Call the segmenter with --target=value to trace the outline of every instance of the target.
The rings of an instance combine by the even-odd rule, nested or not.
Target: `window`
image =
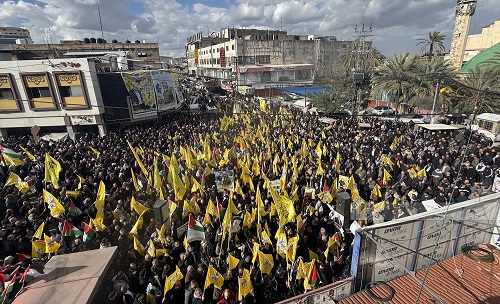
[[[36,87],[34,88],[29,88],[28,93],[33,99],[38,98],[42,98],[51,97],[50,91],[48,87]]]
[[[15,111],[20,111],[19,103],[16,99],[17,97],[13,85],[11,81],[11,74],[0,74],[0,111],[6,111],[10,112]]]
[[[23,80],[23,84],[25,89],[26,94],[30,102],[31,109],[36,110],[56,110],[56,104],[52,94],[51,88],[47,73],[37,73],[35,74],[27,74],[21,75]]]
[[[233,51],[235,48],[234,44],[231,46]]]
[[[57,89],[62,102],[63,108],[69,109],[88,108],[87,98],[85,94],[84,88],[81,81],[80,72],[76,71],[77,72],[54,72],[55,77],[57,85]]]
[[[493,123],[489,121],[481,120],[479,122],[479,126],[484,129],[490,131],[493,129]]]

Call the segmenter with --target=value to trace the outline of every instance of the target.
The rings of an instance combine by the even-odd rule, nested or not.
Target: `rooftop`
[[[499,122],[500,120],[500,114],[488,113],[483,113],[475,117],[478,119],[485,120],[493,122]]]
[[[430,267],[425,283],[428,288],[447,304],[460,303],[474,304],[478,303],[500,303],[500,251],[491,244],[480,245],[481,251],[472,251],[460,254]],[[376,298],[391,298],[383,303],[392,304],[415,303],[420,287],[416,280],[408,274],[386,283],[394,292],[392,296],[386,286],[377,286],[371,289],[371,295],[366,290],[357,293],[339,302],[339,304],[347,304],[382,303]],[[423,288],[420,298],[419,303],[438,303],[441,302]],[[419,280],[423,279],[427,268],[414,272]],[[488,256],[485,251],[490,251],[494,262],[479,261]]]
[[[117,252],[117,247],[111,247],[100,249],[61,255],[57,255],[51,258],[44,268],[44,273],[26,286],[26,291],[22,292],[14,301],[13,304],[32,303],[54,303],[63,304],[86,303],[92,303],[108,269]]]

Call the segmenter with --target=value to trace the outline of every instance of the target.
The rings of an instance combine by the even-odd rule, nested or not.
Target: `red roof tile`
[[[431,266],[428,275],[426,279],[425,284],[447,304],[455,303],[460,304],[488,303],[493,304],[500,303],[500,252],[494,247],[490,245],[481,245],[481,247],[487,249],[493,253],[495,260],[493,263],[483,262],[476,261],[462,254],[456,256]],[[383,303],[398,304],[402,304],[415,303],[420,286],[409,274],[386,283],[394,289],[394,295],[391,300]],[[348,304],[381,303],[383,302],[377,302],[365,291],[357,293],[346,299],[342,300],[339,304]],[[385,286],[377,286],[371,289],[374,295],[382,298],[390,296],[390,293]],[[440,303],[424,289],[423,290],[419,302],[427,304]],[[418,278],[422,280],[425,274],[426,269],[424,268],[415,273]]]

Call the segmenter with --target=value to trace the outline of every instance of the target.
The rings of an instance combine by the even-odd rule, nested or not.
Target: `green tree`
[[[438,31],[429,32],[428,38],[418,38],[417,46],[422,45],[420,51],[422,55],[427,57],[429,60],[436,55],[439,55],[445,52],[445,47],[443,43],[444,39],[446,39],[446,35],[442,34]]]
[[[349,101],[354,97],[354,87],[351,81],[348,81],[342,78],[335,78],[329,83],[325,85],[325,90],[322,92],[318,92],[311,94],[307,94],[307,96],[315,107],[322,111],[326,113],[335,112],[346,110],[350,107]]]
[[[379,91],[383,91],[395,97],[396,102],[398,105],[404,101],[408,101],[416,95],[417,91],[416,87],[418,83],[417,72],[417,56],[408,52],[400,54],[395,54],[392,59],[386,60],[384,64],[380,65],[373,78],[372,85],[372,95],[375,95]]]
[[[454,102],[453,106],[458,110],[471,113],[478,113],[485,112],[500,113],[500,65],[479,65],[456,80],[456,89],[451,93],[451,97]]]
[[[379,50],[370,43],[365,44],[364,54],[360,55],[364,57],[362,61],[364,66],[360,67],[357,67],[357,61],[361,46],[361,42],[359,38],[357,38],[349,44],[347,48],[341,51],[339,58],[340,64],[347,78],[352,77],[352,70],[358,68],[362,69],[369,72],[373,71],[374,68],[382,63],[385,57]]]

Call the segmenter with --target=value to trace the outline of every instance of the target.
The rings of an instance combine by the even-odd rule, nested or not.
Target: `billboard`
[[[123,81],[130,97],[130,105],[133,119],[157,116],[159,111],[163,111],[177,106],[177,102],[173,78],[171,74],[163,71],[134,71],[132,72],[123,72],[121,73]]]
[[[401,219],[365,227],[357,231],[354,239],[351,269],[351,275],[356,277],[356,286],[358,290],[368,283],[375,281],[388,281],[404,275],[409,271],[416,271],[460,253],[463,247],[483,243],[490,241],[494,232],[492,225],[500,217],[498,201],[500,194],[497,193],[449,206],[445,217],[444,210],[433,210],[410,216]]]

